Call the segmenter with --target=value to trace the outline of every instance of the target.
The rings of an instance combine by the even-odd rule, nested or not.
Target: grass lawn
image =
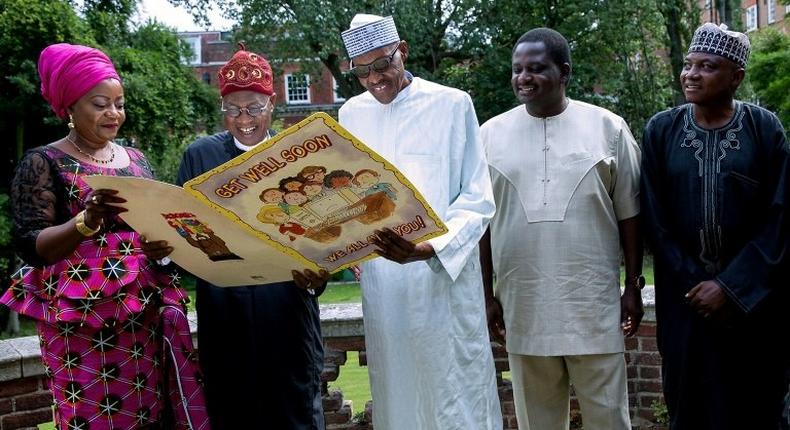
[[[328,385],[330,390],[339,390],[343,392],[344,400],[352,400],[352,410],[354,415],[364,411],[365,404],[371,399],[367,368],[359,365],[358,351],[348,351],[346,365],[341,366],[338,379]],[[343,283],[331,283],[319,298],[321,304],[356,303],[361,302],[361,294],[359,284],[355,282],[347,282]]]
[[[340,368],[339,376],[337,380],[329,384],[329,390],[342,390],[344,400],[352,400],[352,411],[354,415],[364,411],[365,405],[371,398],[367,366],[359,366],[358,352],[354,351],[347,352],[347,363]]]
[[[361,296],[360,287],[358,282],[345,282],[343,283],[334,283],[330,284],[319,298],[319,302],[323,304],[361,303]]]

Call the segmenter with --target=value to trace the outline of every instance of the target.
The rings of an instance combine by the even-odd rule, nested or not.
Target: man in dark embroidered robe
[[[785,133],[777,117],[761,107],[734,100],[734,93],[744,78],[750,43],[745,35],[706,23],[695,32],[680,79],[688,104],[659,113],[648,122],[643,139],[642,212],[655,260],[656,308],[665,397],[673,430],[779,429],[783,395],[787,389],[788,339],[788,228],[788,181],[790,157]]]
[[[213,429],[321,430],[325,427],[321,400],[320,377],[323,367],[323,347],[317,298],[325,287],[328,273],[294,272],[294,281],[263,285],[222,288],[197,279],[198,336],[200,363],[204,373],[208,413]],[[266,59],[246,50],[242,48],[218,73],[226,131],[199,139],[189,146],[183,156],[177,179],[179,185],[252,149],[271,135],[269,128],[275,100],[272,71]]]

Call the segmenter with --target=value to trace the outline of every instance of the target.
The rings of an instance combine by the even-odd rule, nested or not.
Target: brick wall
[[[0,430],[25,429],[35,429],[37,424],[51,421],[51,397],[43,382],[43,372],[36,336],[0,341]],[[366,365],[361,305],[357,304],[321,305],[322,330],[325,342],[325,366],[321,377],[322,381],[323,405],[328,430],[372,430],[372,405],[369,401],[360,420],[353,419],[358,410],[352,410],[350,402],[344,401],[342,393],[336,390],[328,391],[328,384],[338,378],[342,365],[346,364],[348,351],[359,351],[360,365]],[[629,398],[632,414],[632,423],[635,429],[644,430],[654,428],[653,402],[661,401],[660,358],[656,349],[654,313],[652,309],[652,292],[646,292],[646,316],[636,337],[626,340]],[[517,430],[517,425],[510,381],[502,378],[502,373],[509,370],[506,351],[497,344],[492,344],[505,430]],[[579,428],[582,419],[577,403],[572,401],[572,428]],[[190,315],[190,324],[194,334],[196,326],[195,315]]]
[[[646,307],[646,315],[635,337],[625,340],[628,381],[629,399],[633,429],[644,430],[658,428],[654,415],[653,402],[663,403],[661,384],[660,356],[657,350],[655,336],[655,315],[653,305],[653,290],[647,287],[643,294]],[[340,366],[346,362],[346,352],[351,351],[360,351],[360,364],[364,365],[364,333],[344,330],[341,337],[335,337],[335,332],[325,324],[324,329],[326,363],[323,375],[324,411],[327,421],[327,430],[374,430],[371,421],[373,407],[369,402],[365,407],[365,413],[361,422],[354,422],[353,417],[358,411],[350,409],[348,403],[343,401],[342,393],[338,391],[327,392],[327,383],[338,379]],[[510,381],[501,375],[509,370],[506,350],[498,344],[492,343],[492,351],[495,363],[499,396],[502,407],[504,430],[517,430],[517,423]],[[576,398],[571,399],[571,428],[581,429],[583,419]],[[331,319],[333,308],[322,308],[322,320]]]
[[[45,387],[41,377],[30,377],[0,382],[0,429],[19,429],[36,428],[37,424],[52,420],[52,395]]]
[[[636,336],[632,338],[626,339],[626,357],[628,378],[629,403],[631,408],[632,423],[636,427],[649,428],[655,421],[653,403],[663,403],[663,399],[661,379],[661,361],[656,342],[656,326],[654,321],[647,321],[641,325]]]

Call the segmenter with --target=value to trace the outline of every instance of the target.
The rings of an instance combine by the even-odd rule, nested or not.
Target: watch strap
[[[644,276],[642,275],[635,275],[629,278],[626,278],[625,282],[625,286],[633,286],[640,290],[644,288],[646,282]]]

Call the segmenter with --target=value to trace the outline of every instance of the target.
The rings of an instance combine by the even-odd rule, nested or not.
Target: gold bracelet
[[[85,224],[85,210],[79,212],[75,217],[75,226],[78,232],[84,236],[89,237],[94,235],[100,231],[101,227],[101,223],[97,228],[93,229],[89,227]]]

